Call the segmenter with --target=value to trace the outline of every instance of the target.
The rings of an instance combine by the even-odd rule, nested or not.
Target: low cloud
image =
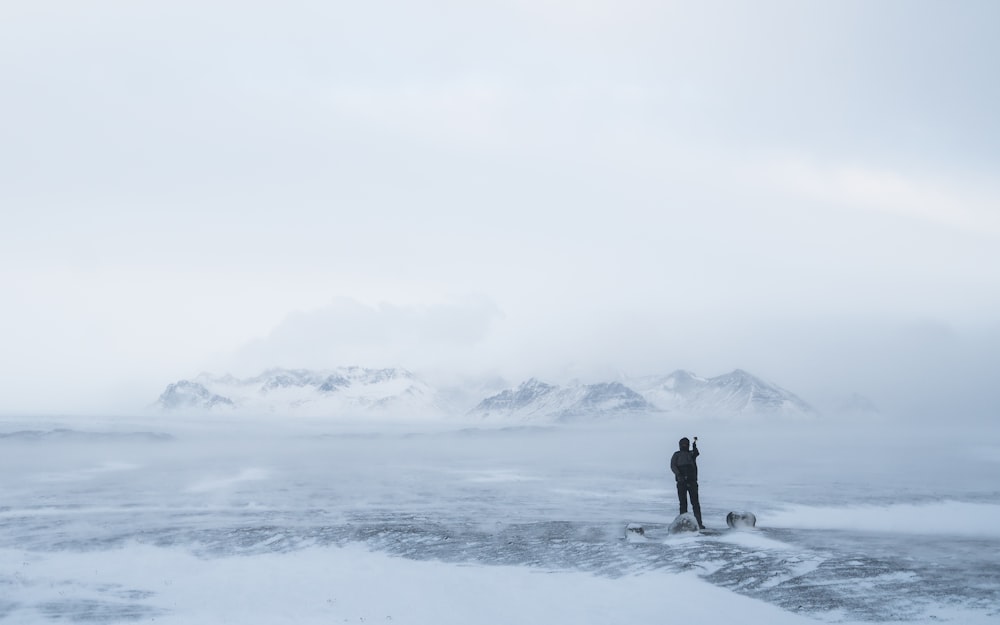
[[[252,370],[275,366],[318,368],[351,365],[376,367],[397,366],[412,368],[441,366],[454,359],[462,359],[487,337],[495,321],[503,315],[492,301],[484,297],[471,297],[451,302],[421,306],[407,306],[388,303],[369,305],[347,297],[337,297],[327,306],[316,310],[291,313],[264,338],[253,341],[239,350],[235,358],[239,368]]]

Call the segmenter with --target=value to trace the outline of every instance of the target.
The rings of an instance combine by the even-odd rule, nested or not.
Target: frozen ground
[[[22,420],[0,420],[0,621],[22,624],[55,622],[260,623],[658,623],[679,618],[777,623],[838,622],[996,623],[1000,614],[1000,434],[987,427],[946,440],[943,431],[797,425],[734,426],[726,423],[612,423],[589,427],[482,429],[435,426],[345,426],[314,421]],[[700,479],[706,524],[717,533],[694,537],[666,537],[661,530],[677,511],[666,463],[680,436],[697,434],[701,442]],[[755,511],[759,530],[731,532],[724,528],[728,510]],[[626,540],[624,526],[639,521],[649,529],[644,540]]]

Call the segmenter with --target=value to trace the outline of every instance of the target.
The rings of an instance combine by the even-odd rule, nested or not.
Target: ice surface
[[[946,463],[935,432],[872,436],[813,425],[738,426],[723,422],[616,424],[558,428],[477,429],[349,426],[313,421],[175,420],[136,422],[104,420],[40,423],[0,422],[0,621],[12,622],[303,623],[362,622],[425,623],[662,623],[665,619],[764,622],[995,622],[1000,613],[1000,539],[995,529],[998,502],[993,449],[1000,448],[997,432],[976,432],[976,454],[949,447]],[[628,541],[623,530],[630,521],[664,529],[678,510],[667,463],[680,435],[699,434],[701,498],[705,522],[716,534]],[[757,512],[757,530],[727,531],[724,515],[735,508]],[[62,432],[54,436],[9,436],[20,431]]]
[[[880,506],[871,505],[838,507],[824,506],[790,506],[771,512],[770,521],[778,525],[805,529],[850,530],[931,536],[937,535],[1000,538],[1000,503],[980,503],[947,499],[940,501],[913,503],[902,503]]]
[[[689,623],[705,613],[705,605],[724,606],[725,613],[780,625],[801,625],[810,621],[755,600],[743,598],[711,586],[689,574],[649,573],[620,580],[573,571],[545,571],[527,567],[474,565],[460,567],[444,563],[396,558],[371,552],[356,545],[200,559],[182,550],[135,544],[117,550],[36,555],[15,551],[0,551],[3,562],[15,561],[23,571],[17,581],[19,601],[33,602],[32,611],[19,606],[10,609],[9,618],[23,624],[68,621],[99,622],[153,622],[170,625],[197,625],[277,623],[302,624],[356,623],[466,625],[473,623],[559,624],[662,623],[665,614]]]

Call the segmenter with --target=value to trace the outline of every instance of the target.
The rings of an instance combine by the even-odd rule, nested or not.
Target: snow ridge
[[[808,416],[817,414],[814,408],[793,393],[774,384],[765,381],[741,369],[737,369],[732,372],[711,378],[701,378],[687,371],[676,371],[663,378],[643,378],[634,381],[634,388],[655,405],[664,411],[697,415],[741,416],[758,415]]]
[[[486,421],[534,423],[569,422],[654,414],[725,417],[777,416],[798,417],[816,416],[816,411],[796,395],[740,369],[708,379],[680,369],[666,376],[653,376],[590,384],[553,385],[532,377],[517,386],[486,397],[464,414],[470,419]],[[451,416],[464,412],[445,400],[449,392],[435,389],[402,368],[372,369],[353,366],[324,370],[274,368],[248,378],[203,373],[191,380],[180,380],[167,386],[155,405],[166,411],[195,413],[282,414],[325,417],[389,416],[410,418]]]
[[[689,371],[679,370],[665,376],[646,377],[612,383],[559,387],[531,379],[514,388],[485,399],[468,414],[486,420],[499,418],[520,421],[563,421],[617,415],[661,413],[697,416],[746,417],[756,415],[813,416],[817,413],[810,405],[792,393],[776,385],[765,382],[742,369],[712,378],[702,378]]]
[[[618,382],[581,385],[566,388],[547,384],[534,378],[524,382],[515,389],[509,389],[481,401],[469,414],[486,419],[497,418],[506,420],[529,421],[544,419],[557,421],[648,413],[656,410],[639,393]]]
[[[276,368],[265,371],[257,376],[241,379],[230,375],[216,376],[204,373],[191,380],[181,380],[168,386],[155,404],[160,408],[173,411],[200,412],[216,412],[226,409],[241,413],[263,414],[288,413],[306,416],[351,416],[364,415],[422,417],[442,414],[447,411],[439,401],[435,390],[404,369],[370,369],[352,366],[320,371]]]

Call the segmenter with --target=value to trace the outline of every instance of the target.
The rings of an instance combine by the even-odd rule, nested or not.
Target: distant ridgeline
[[[191,380],[181,380],[168,386],[155,404],[161,408],[179,412],[235,412],[251,414],[303,414],[319,416],[334,416],[371,415],[427,417],[449,414],[448,408],[440,403],[437,392],[407,371],[400,369],[369,369],[358,367],[345,367],[332,370],[317,371],[301,369],[270,369],[254,377],[241,379],[230,375],[216,376],[204,373]]]
[[[810,417],[818,414],[811,406],[792,393],[741,370],[710,378],[701,378],[688,371],[676,371],[671,374],[595,384],[551,385],[533,378],[483,399],[472,408],[457,406],[446,398],[455,395],[433,388],[406,370],[345,367],[330,370],[272,369],[250,378],[202,374],[191,380],[181,380],[167,386],[154,406],[164,410],[189,413],[296,414],[315,416],[355,416],[442,417],[464,414],[469,418],[493,422],[552,423],[653,414],[727,417],[760,416]]]
[[[741,369],[712,378],[701,378],[687,371],[676,371],[670,375],[640,378],[619,382],[562,387],[546,384],[535,379],[528,380],[515,389],[506,390],[482,401],[470,413],[485,418],[500,418],[520,421],[549,420],[558,421],[631,414],[662,413],[682,415],[731,417],[757,415],[810,416],[818,414],[812,407],[789,391],[765,382]]]

